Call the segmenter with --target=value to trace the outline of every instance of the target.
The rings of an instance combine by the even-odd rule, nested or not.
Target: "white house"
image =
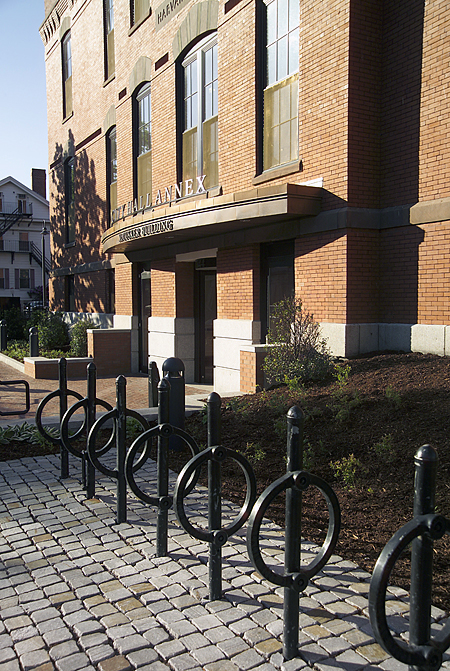
[[[46,198],[46,172],[41,169],[33,169],[31,174],[32,182],[32,189],[10,176],[0,180],[0,308],[15,306],[24,306],[32,300],[42,299],[43,271],[45,278],[45,284],[47,288],[50,266],[50,257],[49,240],[42,231],[49,232],[49,203]],[[45,246],[44,266],[42,262],[42,244],[43,237]]]

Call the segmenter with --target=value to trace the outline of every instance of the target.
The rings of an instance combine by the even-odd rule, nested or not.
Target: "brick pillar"
[[[172,357],[180,358],[184,363],[186,381],[192,383],[194,379],[195,338],[194,329],[194,263],[176,263],[173,258],[153,262],[151,273],[152,315],[149,320],[149,358],[157,363],[160,369],[165,359]]]
[[[231,392],[256,386],[256,369],[248,376],[249,359],[253,357],[247,353],[241,355],[241,349],[246,349],[260,343],[261,326],[260,321],[260,260],[259,245],[251,245],[244,247],[218,250],[217,259],[217,319],[214,325],[214,385],[218,392]],[[254,380],[254,384],[248,380]]]

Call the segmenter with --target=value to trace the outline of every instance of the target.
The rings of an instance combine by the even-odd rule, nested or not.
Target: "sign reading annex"
[[[151,194],[147,193],[145,198],[141,195],[138,202],[137,198],[111,211],[111,224],[119,220],[150,208],[160,206],[180,199],[202,194],[207,192],[204,183],[206,175],[197,176],[195,185],[193,179],[188,179],[179,183],[163,189],[158,189],[154,203],[151,202]]]

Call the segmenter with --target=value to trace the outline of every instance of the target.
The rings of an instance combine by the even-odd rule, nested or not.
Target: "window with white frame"
[[[264,0],[266,7],[266,40],[265,47],[266,61],[265,84],[263,95],[263,169],[267,170],[293,161],[298,159],[298,81],[299,59],[299,0]]]
[[[115,54],[114,31],[114,9],[113,0],[104,0],[104,12],[105,34],[105,80],[108,80],[115,73]]]
[[[136,132],[135,135],[135,158],[136,180],[136,196],[140,207],[145,207],[148,193],[151,202],[152,186],[152,153],[151,130],[151,89],[150,84],[145,84],[139,91],[136,96],[135,115]]]
[[[182,181],[192,179],[195,186],[197,176],[205,175],[204,185],[207,189],[218,185],[219,181],[218,164],[218,54],[217,35],[206,37],[189,52],[182,62],[183,76],[183,120],[182,143]]]
[[[0,289],[9,289],[9,269],[7,268],[0,268]]]
[[[62,68],[63,90],[63,116],[65,118],[71,115],[73,111],[72,92],[72,60],[71,37],[70,31],[64,35],[62,42]]]
[[[111,212],[117,208],[117,152],[116,131],[116,127],[111,128],[106,137],[107,147],[106,145],[107,159],[107,185],[109,222],[111,225],[112,221]]]
[[[30,270],[28,269],[19,269],[19,284],[18,288],[21,289],[29,289],[31,288],[30,277]]]

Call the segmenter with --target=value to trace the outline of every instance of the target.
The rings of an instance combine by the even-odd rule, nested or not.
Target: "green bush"
[[[332,360],[325,341],[320,335],[320,327],[311,314],[303,310],[301,300],[289,296],[273,306],[270,321],[270,327],[267,337],[268,349],[263,366],[269,384],[277,384],[292,380],[308,381],[325,379],[331,372],[333,368]]]
[[[70,331],[70,352],[73,357],[87,357],[87,329],[94,329],[98,328],[90,318],[84,318],[84,319],[77,321],[72,327]]]
[[[59,313],[42,310],[34,312],[32,321],[38,321],[36,325],[38,330],[39,345],[40,351],[47,350],[58,350],[69,345],[69,332],[67,324],[63,320],[63,316]]]
[[[26,318],[19,308],[9,308],[0,312],[0,319],[6,320],[7,330],[7,336],[8,340],[25,340],[28,336],[28,323]]]

